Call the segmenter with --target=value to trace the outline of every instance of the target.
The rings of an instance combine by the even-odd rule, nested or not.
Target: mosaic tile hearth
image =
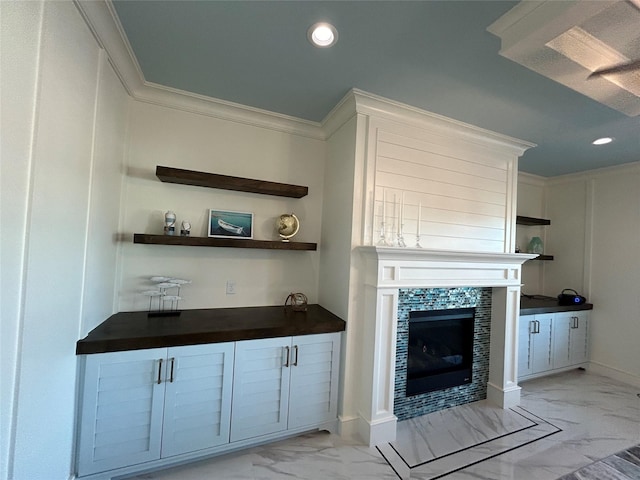
[[[450,288],[399,289],[395,382],[394,397],[394,413],[399,421],[476,401],[486,399],[489,370],[489,356],[492,288],[458,287]],[[475,307],[473,362],[472,383],[409,397],[405,396],[408,338],[409,312],[416,311]]]

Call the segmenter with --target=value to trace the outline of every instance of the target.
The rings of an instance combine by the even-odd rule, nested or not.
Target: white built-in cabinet
[[[78,453],[78,472],[81,476],[141,463],[227,443],[229,434],[234,343],[212,344],[139,350],[88,355],[85,359],[79,448]]]
[[[519,366],[518,371],[520,379],[524,377],[550,370],[552,367],[552,353],[553,345],[552,328],[553,314],[541,314],[543,315],[520,316],[519,345]]]
[[[580,366],[588,361],[588,343],[589,311],[573,311],[520,316],[519,330],[518,361],[518,380],[523,380],[545,375]]]
[[[555,344],[554,349],[553,368],[561,368],[585,363],[588,359],[588,331],[589,313],[585,311],[580,312],[570,312],[556,313],[554,316]]]
[[[93,354],[83,356],[77,463],[78,478],[107,479],[138,470],[156,468],[249,445],[281,436],[314,428],[333,428],[337,418],[340,333],[323,334]]]
[[[276,432],[329,422],[337,417],[337,390],[338,372],[335,367],[339,360],[339,334],[321,334],[246,341],[238,343],[236,351],[231,441],[242,440]]]

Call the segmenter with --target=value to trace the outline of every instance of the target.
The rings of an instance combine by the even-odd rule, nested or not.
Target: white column
[[[394,406],[395,360],[397,329],[397,318],[398,288],[377,288],[367,285],[365,295],[365,327],[362,356],[363,377],[361,421],[359,431],[361,437],[371,446],[395,440],[397,419],[393,412]]]
[[[502,288],[494,287],[492,291],[492,314],[490,338],[490,355],[489,378],[487,389],[487,397],[490,402],[504,408],[510,408],[520,403],[520,388],[517,383],[517,358],[519,302],[520,298],[520,286],[509,286]]]

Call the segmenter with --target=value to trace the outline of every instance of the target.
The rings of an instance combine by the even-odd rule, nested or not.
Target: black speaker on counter
[[[581,305],[586,303],[586,298],[578,294],[575,290],[571,289],[564,289],[558,296],[558,301],[559,305]],[[571,293],[565,293],[567,292],[573,292]]]

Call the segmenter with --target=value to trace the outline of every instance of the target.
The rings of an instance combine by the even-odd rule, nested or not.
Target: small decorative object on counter
[[[289,308],[294,311],[307,311],[308,300],[305,294],[301,293],[292,293],[285,299],[285,309]]]
[[[540,237],[532,237],[528,245],[528,252],[531,253],[538,254],[542,254],[543,252],[543,243]]]
[[[179,301],[183,299],[180,295],[180,290],[183,285],[190,284],[191,280],[162,276],[154,276],[149,279],[156,284],[156,290],[149,290],[141,293],[149,298],[149,316],[160,316],[181,315],[178,307]],[[175,294],[168,294],[167,290],[176,289]],[[154,298],[158,298],[157,305],[157,309],[154,308]]]
[[[280,237],[281,237],[283,242],[289,242],[290,238],[291,238],[297,234],[299,230],[299,221],[297,217],[292,213],[290,214],[283,214],[278,217],[276,223],[276,228]]]
[[[183,221],[180,233],[181,236],[190,236],[191,225],[189,221]]]
[[[172,211],[168,211],[165,213],[165,217],[164,234],[167,235],[174,235],[175,233],[175,228],[176,216],[174,212]]]
[[[587,302],[586,298],[578,294],[577,290],[569,289],[563,289],[561,293],[558,296],[558,304],[563,306],[568,305],[581,305]]]

